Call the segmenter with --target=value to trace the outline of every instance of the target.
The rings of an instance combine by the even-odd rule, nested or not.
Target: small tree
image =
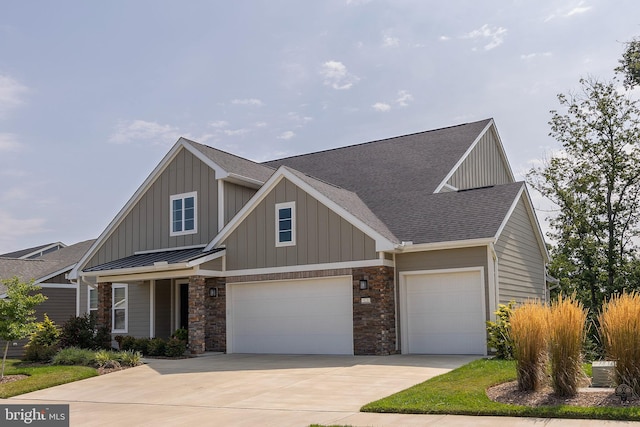
[[[35,307],[45,301],[46,297],[39,293],[40,287],[33,284],[33,282],[23,282],[17,277],[1,281],[7,287],[6,298],[0,300],[0,338],[6,341],[3,357],[0,378],[4,378],[4,373],[7,353],[10,341],[22,339],[27,337],[36,330],[36,326]]]

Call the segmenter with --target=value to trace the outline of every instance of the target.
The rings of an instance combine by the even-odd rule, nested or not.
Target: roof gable
[[[274,188],[281,180],[286,178],[353,225],[376,241],[376,251],[391,250],[398,241],[389,230],[384,223],[377,218],[355,193],[346,190],[283,166],[278,169],[264,185],[252,198],[221,231],[204,250],[210,250],[221,244]]]

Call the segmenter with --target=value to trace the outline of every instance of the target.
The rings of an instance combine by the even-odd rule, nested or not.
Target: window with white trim
[[[170,196],[170,235],[175,236],[189,234],[193,234],[197,232],[197,193],[195,192],[181,194]]]
[[[88,310],[89,314],[95,316],[97,315],[98,305],[98,291],[96,288],[88,287]]]
[[[296,227],[295,202],[288,202],[284,203],[275,204],[275,213],[276,225],[275,223],[276,234],[275,239],[277,247],[286,246],[292,246],[296,244],[296,232],[295,234]]]
[[[112,284],[112,333],[128,333],[128,284]]]

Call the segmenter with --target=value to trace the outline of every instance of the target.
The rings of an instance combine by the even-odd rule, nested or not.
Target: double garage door
[[[353,354],[352,276],[341,276],[328,278],[230,284],[227,304],[228,314],[228,351],[235,353],[317,354]]]
[[[486,348],[484,289],[481,270],[439,273],[406,273],[401,275],[401,293],[403,314],[402,341],[403,353],[424,354],[486,354]]]

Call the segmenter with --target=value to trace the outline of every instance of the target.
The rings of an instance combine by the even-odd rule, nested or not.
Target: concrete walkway
[[[312,423],[360,426],[542,426],[597,426],[618,424],[613,422],[581,420],[547,420],[518,418],[427,415],[374,414],[357,412],[362,405],[406,388],[469,362],[474,357],[458,356],[389,356],[385,357],[347,356],[233,355],[216,354],[186,360],[147,360],[147,365],[27,394],[5,401],[10,404],[70,403],[71,426],[170,426],[191,425],[214,426],[307,426]]]

